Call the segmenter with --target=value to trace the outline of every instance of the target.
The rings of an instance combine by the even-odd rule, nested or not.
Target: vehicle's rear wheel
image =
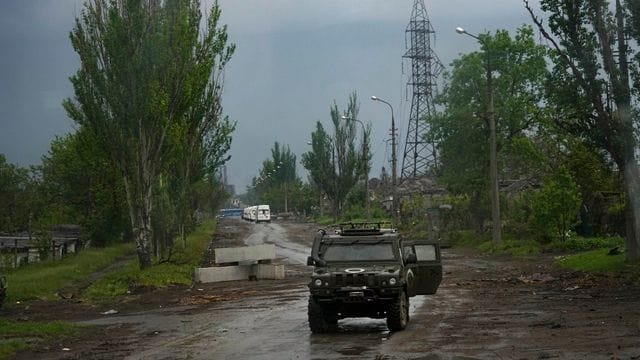
[[[407,296],[406,297],[406,292],[402,291],[400,295],[394,300],[390,307],[387,317],[387,325],[390,331],[400,331],[405,329],[409,321],[409,300]]]
[[[314,333],[324,333],[333,332],[337,331],[337,320],[338,322],[337,314],[333,311],[326,309],[321,306],[310,296],[308,307],[308,320],[310,329]]]

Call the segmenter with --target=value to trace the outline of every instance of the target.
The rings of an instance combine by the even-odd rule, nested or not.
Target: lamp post
[[[369,171],[368,166],[368,157],[365,152],[366,146],[365,148],[366,142],[366,131],[365,126],[363,122],[357,119],[345,117],[343,114],[342,119],[346,121],[354,121],[358,123],[362,126],[363,134],[362,155],[365,161],[365,192],[366,202],[367,222],[371,221],[370,205],[370,201],[368,183],[369,180],[368,175]]]
[[[388,102],[382,99],[375,96],[371,96],[372,101],[378,101],[388,105],[391,111],[391,122],[392,144],[392,207],[393,219],[397,224],[398,212],[397,206],[396,185],[396,165],[397,161],[396,152],[396,145],[395,126],[394,113],[392,105]]]
[[[490,178],[491,200],[492,232],[492,239],[494,244],[502,243],[501,232],[500,201],[499,196],[497,158],[497,150],[496,127],[494,109],[492,82],[492,76],[491,59],[488,46],[483,39],[478,36],[469,33],[459,26],[455,29],[458,34],[465,34],[478,40],[485,48],[487,69],[486,74],[486,78],[487,84],[486,88],[487,104],[487,118],[490,134],[489,141],[490,163]]]

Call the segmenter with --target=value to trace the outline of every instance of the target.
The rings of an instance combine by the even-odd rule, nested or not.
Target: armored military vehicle
[[[315,236],[308,265],[314,267],[309,287],[308,321],[312,333],[336,332],[338,319],[350,317],[385,318],[390,331],[399,331],[405,328],[409,320],[409,298],[418,295],[430,295],[436,292],[442,279],[442,269],[439,244],[435,241],[404,239],[393,229],[383,227],[384,223],[351,223],[340,225],[333,234],[320,229]]]

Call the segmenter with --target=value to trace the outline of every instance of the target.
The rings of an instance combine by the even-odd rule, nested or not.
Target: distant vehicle
[[[237,216],[239,217],[243,215],[243,209],[237,208],[228,208],[226,209],[221,209],[218,216],[219,218],[228,217],[232,217]]]
[[[314,267],[309,285],[310,293],[308,308],[308,320],[311,331],[317,333],[336,332],[339,319],[350,317],[386,318],[387,325],[390,331],[399,331],[405,329],[409,320],[409,298],[418,295],[428,295],[435,294],[442,279],[442,268],[439,244],[433,241],[404,239],[394,230],[382,228],[382,224],[360,223],[341,224],[340,228],[334,235],[320,229],[314,239],[311,253],[307,265]]]
[[[263,222],[270,222],[271,218],[270,211],[270,206],[268,205],[259,205],[255,208],[257,208],[257,212],[256,219],[255,218],[256,223]]]
[[[255,206],[250,206],[243,209],[243,212],[242,219],[249,221],[256,221],[257,213],[257,206],[253,205]]]
[[[270,222],[271,218],[270,209],[270,205],[253,205],[255,206],[250,206],[243,209],[242,215],[242,219],[258,223],[261,222]]]

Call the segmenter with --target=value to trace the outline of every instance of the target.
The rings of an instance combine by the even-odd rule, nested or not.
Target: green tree
[[[486,90],[486,69],[490,64],[494,105],[494,116],[496,124],[498,160],[501,177],[515,179],[532,175],[532,169],[539,168],[541,158],[537,153],[531,134],[535,133],[544,119],[544,110],[539,107],[544,94],[544,82],[546,73],[545,48],[536,44],[531,27],[520,27],[513,38],[506,30],[499,30],[493,35],[487,33],[479,35],[482,51],[464,55],[453,61],[451,71],[447,76],[448,82],[438,100],[443,106],[443,111],[431,120],[432,138],[439,144],[440,180],[455,194],[466,194],[471,198],[470,209],[476,231],[481,232],[487,214],[486,203],[488,185],[489,159],[488,143],[489,135]]]
[[[172,135],[198,127],[196,119],[210,112],[219,115],[220,94],[208,96],[219,84],[213,83],[216,74],[211,71],[225,65],[234,48],[226,46],[226,28],[218,29],[219,9],[217,2],[213,4],[206,25],[202,26],[200,4],[198,0],[158,1],[126,0],[119,1],[95,0],[86,4],[70,36],[74,49],[80,57],[81,67],[71,79],[75,94],[75,100],[68,99],[63,103],[70,117],[83,128],[90,132],[108,154],[123,178],[129,216],[141,267],[145,268],[151,265],[151,251],[153,198],[153,189],[171,156],[171,146]],[[203,156],[201,151],[193,151],[194,156]],[[211,133],[199,133],[206,139]],[[186,153],[189,144],[181,146]],[[195,142],[209,144],[204,140]]]
[[[32,221],[38,216],[39,212],[42,208],[39,200],[40,168],[22,168],[16,165],[8,163],[4,155],[0,153],[0,232],[13,233],[24,231],[31,231]]]
[[[127,209],[122,179],[117,170],[112,164],[106,152],[100,147],[90,133],[81,129],[77,132],[63,137],[57,137],[52,141],[49,152],[42,159],[42,194],[44,202],[44,212],[38,222],[45,227],[62,223],[73,223],[81,225],[91,240],[93,245],[103,246],[118,240],[124,234],[131,234],[130,225],[127,221]]]
[[[563,241],[567,238],[569,230],[577,223],[581,201],[581,198],[577,184],[573,180],[569,172],[565,169],[560,169],[553,178],[546,181],[543,187],[534,195],[532,203],[533,207],[532,218],[532,227],[539,236],[548,236],[552,234],[558,237]]]
[[[614,3],[615,13],[610,10],[612,5],[609,1],[599,0],[572,1],[568,0],[541,0],[540,7],[549,14],[548,30],[534,12],[527,0],[523,0],[526,8],[542,34],[552,46],[553,71],[548,82],[548,101],[557,115],[557,121],[562,128],[587,142],[592,146],[607,152],[625,179],[626,207],[626,236],[628,256],[631,261],[640,261],[640,185],[637,180],[640,176],[636,153],[638,144],[633,117],[632,103],[638,100],[637,95],[631,92],[630,73],[634,67],[630,66],[628,37],[635,38],[636,43],[640,37],[638,30],[638,7],[633,1],[628,1],[630,12],[631,26],[625,25],[626,9],[619,0]]]
[[[221,9],[215,5],[208,17],[208,29],[202,41],[198,41],[199,31],[191,22],[180,22],[181,29],[172,29],[177,39],[185,35],[189,41],[183,41],[181,46],[177,48],[175,58],[189,71],[184,84],[186,94],[183,99],[184,114],[171,129],[168,141],[171,147],[171,155],[167,168],[169,183],[167,187],[171,194],[167,201],[173,199],[179,235],[186,247],[186,233],[195,223],[191,206],[194,194],[194,185],[206,176],[214,176],[218,168],[231,157],[227,154],[231,144],[231,136],[236,124],[223,115],[221,101],[224,85],[224,70],[235,49],[235,45],[228,43],[227,26],[218,27],[221,14]],[[172,16],[182,16],[186,13],[193,17],[195,22],[200,22],[201,15],[191,9],[177,7]]]
[[[296,155],[291,152],[289,146],[282,146],[276,141],[271,151],[272,157],[264,161],[260,173],[260,191],[263,195],[260,200],[270,204],[277,210],[289,212],[289,202],[291,190],[300,185],[300,180],[296,173]]]
[[[320,186],[324,192],[334,202],[334,216],[336,220],[340,217],[347,196],[352,189],[365,175],[369,168],[369,151],[368,138],[366,134],[361,146],[356,145],[356,122],[343,120],[343,116],[347,119],[357,119],[359,110],[356,93],[352,93],[348,100],[347,109],[341,113],[335,101],[331,109],[330,114],[334,131],[333,136],[329,135],[318,120],[316,129],[312,134],[312,150],[302,155],[302,164],[309,171],[312,181]]]

